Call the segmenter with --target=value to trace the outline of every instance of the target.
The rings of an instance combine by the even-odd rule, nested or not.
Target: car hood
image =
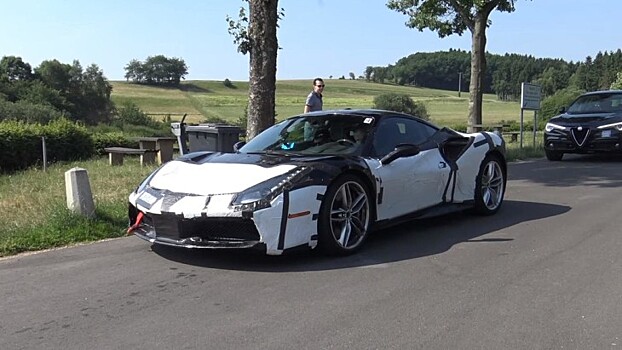
[[[565,113],[550,119],[549,122],[559,125],[564,126],[569,126],[578,125],[589,126],[591,125],[596,126],[604,124],[614,123],[622,120],[622,113],[602,113],[580,114],[569,114]]]
[[[166,190],[177,193],[183,193],[201,195],[213,195],[238,193],[257,184],[267,180],[287,173],[306,163],[329,157],[291,157],[279,155],[232,153],[219,153],[197,152],[178,158],[163,165],[150,180],[149,186],[161,190]]]

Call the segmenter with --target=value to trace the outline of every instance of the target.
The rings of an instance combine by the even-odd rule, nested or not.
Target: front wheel
[[[550,161],[561,161],[563,157],[564,153],[559,151],[557,151],[545,150],[545,154],[546,158]]]
[[[349,174],[339,178],[330,185],[323,198],[318,219],[319,246],[326,253],[332,255],[348,255],[358,250],[363,243],[367,236],[371,220],[370,193],[366,186],[357,176]]]
[[[501,162],[498,157],[492,155],[488,155],[481,164],[479,172],[476,179],[475,200],[475,212],[482,215],[492,215],[498,211],[503,201],[506,181],[505,174]]]

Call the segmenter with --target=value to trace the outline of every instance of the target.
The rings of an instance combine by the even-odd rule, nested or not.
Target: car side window
[[[382,120],[378,125],[374,139],[373,146],[375,156],[381,157],[393,151],[398,144],[409,144],[418,145],[423,143],[438,130],[426,124],[413,119],[401,117],[391,117]]]

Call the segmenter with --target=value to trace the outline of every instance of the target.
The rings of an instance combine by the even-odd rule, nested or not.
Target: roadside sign
[[[521,109],[534,110],[540,110],[541,90],[541,86],[533,84],[523,82],[521,85]]]

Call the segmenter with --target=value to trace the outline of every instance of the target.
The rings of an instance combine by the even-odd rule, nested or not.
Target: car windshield
[[[580,114],[603,113],[622,112],[622,93],[601,93],[597,94],[592,94],[580,96],[568,107],[567,114]]]
[[[238,150],[243,153],[280,153],[305,155],[328,154],[354,155],[360,153],[375,121],[373,117],[354,115],[341,115],[329,114],[319,115],[311,114],[291,118],[283,121],[265,130]]]

